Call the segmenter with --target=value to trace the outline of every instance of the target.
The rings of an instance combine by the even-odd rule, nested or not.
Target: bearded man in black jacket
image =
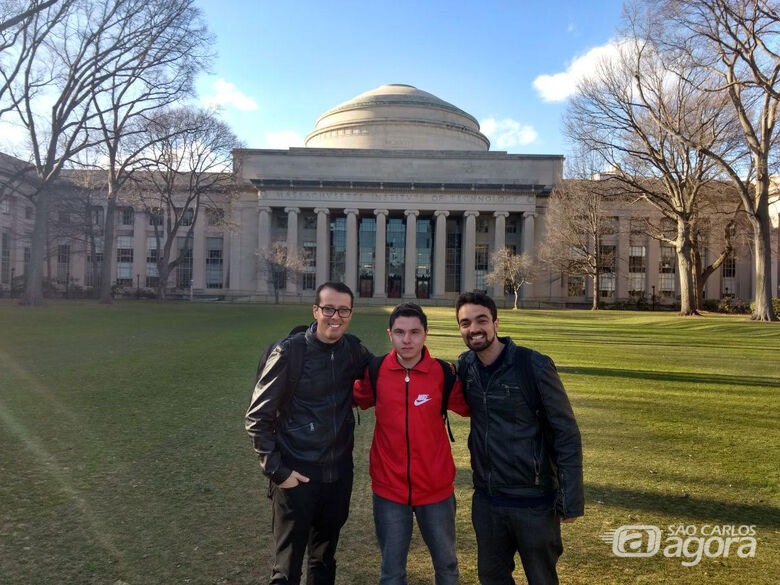
[[[567,395],[551,359],[547,356],[517,345],[508,337],[498,337],[498,317],[495,302],[486,294],[474,292],[461,294],[456,303],[456,314],[461,335],[469,350],[459,357],[458,370],[466,400],[471,409],[471,430],[469,438],[474,487],[472,518],[478,546],[478,574],[481,585],[513,585],[514,555],[519,553],[529,585],[554,585],[558,583],[556,564],[562,551],[560,523],[572,522],[584,513],[581,437]]]

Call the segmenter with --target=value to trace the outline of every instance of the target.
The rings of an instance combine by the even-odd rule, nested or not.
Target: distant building
[[[283,300],[310,302],[315,286],[329,279],[347,282],[361,302],[385,303],[400,298],[413,298],[436,304],[449,303],[461,290],[485,289],[490,256],[500,246],[532,254],[543,241],[548,197],[562,179],[563,157],[558,155],[519,155],[491,150],[474,117],[433,95],[407,85],[386,85],[360,95],[322,114],[306,140],[305,148],[235,150],[234,167],[240,187],[239,196],[225,203],[221,213],[201,214],[196,221],[192,242],[177,242],[189,251],[168,284],[183,293],[228,295],[253,300],[271,300],[274,294],[271,276],[259,253],[276,241],[286,242],[288,251],[301,251],[306,265],[302,273],[290,273],[279,283]],[[641,215],[656,213],[647,206],[618,204],[612,213],[616,230],[603,244],[614,247],[616,261],[611,273],[600,280],[598,293],[606,303],[655,294],[658,302],[675,303],[677,296],[676,261],[672,250],[632,230],[631,222]],[[115,283],[130,289],[156,286],[153,216],[126,205],[117,214]],[[55,281],[84,287],[94,285],[92,244],[99,235],[103,204],[95,197],[78,222],[91,236],[55,231],[45,272]],[[31,204],[12,189],[0,194],[0,286],[9,291],[12,276],[21,277],[29,260],[29,235],[34,215]],[[590,286],[583,277],[545,273],[522,291],[526,306],[589,305]],[[753,295],[752,257],[742,249],[708,280],[706,298],[729,295],[749,300]],[[773,291],[778,291],[777,241],[773,261]],[[504,290],[489,289],[496,296],[503,297]],[[5,156],[5,164],[22,164]]]

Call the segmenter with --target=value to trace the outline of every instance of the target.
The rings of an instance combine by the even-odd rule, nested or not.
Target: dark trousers
[[[556,570],[556,563],[563,550],[561,540],[559,519],[554,504],[523,508],[494,505],[483,495],[475,491],[472,504],[472,520],[475,531],[478,549],[478,574],[481,585],[514,585],[512,574],[515,568],[514,555],[519,553],[529,585],[555,585],[559,583]]]
[[[334,585],[336,567],[335,554],[341,528],[347,520],[352,487],[352,475],[351,470],[348,475],[330,483],[311,481],[286,490],[272,484],[271,490],[272,508],[272,524],[275,552],[270,584],[297,585],[301,582],[303,557],[308,548],[307,585]]]

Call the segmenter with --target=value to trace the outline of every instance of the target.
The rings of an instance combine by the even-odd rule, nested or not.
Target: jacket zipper
[[[407,479],[409,488],[408,493],[408,505],[412,506],[412,491],[411,468],[411,453],[409,429],[409,393],[410,371],[409,369],[405,369],[405,421],[406,427],[405,431],[406,437],[407,459]]]
[[[335,474],[335,451],[337,426],[336,421],[336,408],[335,397],[336,393],[335,391],[336,387],[335,364],[335,350],[331,348],[331,365],[332,383],[331,392],[332,414],[332,424],[333,440],[332,444],[333,446],[330,451],[331,468],[331,472]]]

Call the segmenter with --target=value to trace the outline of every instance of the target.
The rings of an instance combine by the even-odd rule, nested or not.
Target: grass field
[[[54,303],[41,310],[1,301],[0,306],[0,584],[111,585],[247,584],[265,582],[270,567],[268,490],[242,425],[258,356],[264,345],[312,317],[308,308],[249,305],[122,303],[105,307],[86,302]],[[503,311],[500,332],[554,357],[581,426],[585,451],[586,517],[563,527],[565,552],[559,564],[562,584],[775,584],[780,574],[779,420],[780,328],[725,315],[682,320],[669,314],[619,312]],[[753,525],[758,544],[753,558],[704,556],[695,566],[683,566],[680,558],[618,558],[599,536],[607,530],[630,524],[668,526]],[[352,510],[340,546],[338,583],[363,585],[378,582],[378,554],[374,542],[366,459],[374,421],[369,411],[356,431],[356,478]],[[470,474],[467,448],[468,422],[454,416],[459,552],[463,584],[476,584],[475,544],[470,524]],[[439,356],[453,359],[463,350],[451,309],[431,308],[429,347]],[[386,310],[359,307],[351,328],[375,353],[387,351]],[[432,583],[428,554],[415,536],[409,564],[409,584]]]

